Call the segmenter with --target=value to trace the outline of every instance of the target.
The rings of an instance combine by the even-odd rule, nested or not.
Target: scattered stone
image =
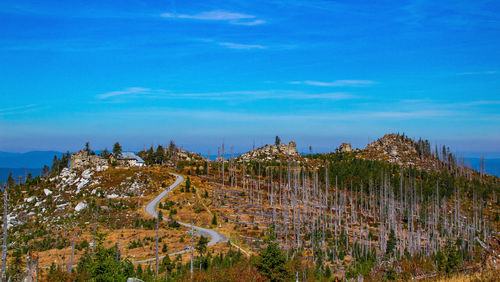
[[[87,204],[84,202],[79,202],[75,208],[75,211],[78,212],[86,208],[87,208]]]

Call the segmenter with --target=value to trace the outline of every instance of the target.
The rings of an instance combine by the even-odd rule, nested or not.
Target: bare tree
[[[69,263],[68,268],[68,274],[70,274],[70,276],[72,272],[73,260],[74,255],[75,241],[75,235],[73,232],[72,245],[71,254]]]
[[[161,210],[160,210],[157,215],[156,230],[156,246],[155,250],[156,258],[156,264],[155,281],[159,280],[158,279],[159,261],[158,249],[159,241],[159,223],[161,219],[162,221],[162,214]]]
[[[95,252],[97,241],[96,242],[97,237],[98,219],[98,209],[97,204],[95,208],[95,212],[94,233],[92,254],[93,258],[95,256]]]
[[[7,187],[5,184],[3,189],[4,195],[4,202],[3,223],[3,238],[2,259],[2,281],[6,281],[6,268],[7,248],[7,240],[8,232],[7,234],[8,223],[7,219],[8,215],[8,192]]]
[[[191,282],[193,279],[193,260],[194,252],[193,243],[194,235],[193,222],[191,221],[191,253],[190,271]]]

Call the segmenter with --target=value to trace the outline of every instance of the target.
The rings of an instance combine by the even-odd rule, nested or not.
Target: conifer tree
[[[202,259],[204,254],[206,251],[208,242],[209,242],[207,237],[201,236],[195,248],[198,252],[200,256],[200,262],[199,267],[201,271],[202,262]]]
[[[120,142],[116,142],[113,147],[113,154],[115,158],[121,157],[120,156],[122,152],[122,148],[120,144],[118,143]]]

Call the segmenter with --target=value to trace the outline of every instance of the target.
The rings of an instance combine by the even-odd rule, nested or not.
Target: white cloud
[[[20,114],[34,111],[38,109],[36,104],[26,104],[28,105],[14,106],[15,107],[0,108],[0,116],[10,115],[14,114]]]
[[[195,14],[186,14],[164,13],[160,15],[165,18],[188,19],[198,20],[213,21],[221,21],[236,25],[245,25],[250,26],[264,24],[266,21],[257,18],[256,16],[247,14],[231,12],[222,10],[217,10],[211,11],[202,12]]]
[[[199,93],[174,93],[168,96],[174,98],[189,98],[194,99],[217,100],[231,100],[244,99],[251,100],[278,99],[309,100],[340,100],[355,99],[357,97],[350,94],[341,92],[327,93],[312,93],[284,90],[267,90],[265,91],[231,91],[221,92]]]
[[[500,105],[500,100],[477,100],[479,101],[474,101],[463,103],[466,105],[472,105],[470,106],[479,105]]]
[[[154,89],[139,87],[131,87],[123,90],[107,92],[97,95],[96,98],[101,99],[109,99],[121,97],[132,97],[153,98],[157,99],[161,98],[166,99],[187,99],[210,100],[263,100],[278,99],[309,100],[339,100],[356,99],[357,97],[345,92],[311,93],[298,91],[282,90],[246,91],[231,91],[213,92],[185,93],[173,92],[162,89]]]
[[[308,80],[304,80],[306,81],[293,81],[289,83],[294,84],[302,84],[314,86],[334,87],[349,86],[366,86],[371,85],[376,83],[376,82],[369,80],[338,80],[330,82],[314,81]]]
[[[481,71],[477,72],[467,72],[457,73],[457,75],[491,75],[496,74],[499,72],[497,71]]]
[[[231,23],[237,25],[252,26],[259,25],[267,23],[266,22],[266,21],[258,19],[254,19],[256,20],[248,21],[239,21],[233,22]]]
[[[165,91],[161,90],[153,90],[149,88],[135,87],[131,87],[123,90],[115,91],[108,92],[97,95],[98,100],[99,99],[105,99],[113,97],[122,96],[144,95],[146,95],[157,94]]]
[[[394,118],[402,119],[425,118],[440,117],[452,115],[455,113],[448,111],[443,111],[425,110],[423,111],[387,111],[375,112],[371,112],[364,114],[360,115],[367,118]]]
[[[358,98],[348,93],[340,92],[315,94],[301,93],[300,92],[296,94],[292,94],[288,96],[289,98],[302,99],[315,99],[336,100],[345,100]]]
[[[439,111],[381,111],[365,112],[357,111],[321,112],[315,113],[311,112],[293,113],[288,112],[282,113],[262,113],[234,111],[208,110],[186,109],[162,108],[152,108],[145,110],[129,110],[125,112],[120,112],[120,115],[127,116],[132,116],[151,117],[155,116],[168,117],[182,117],[203,120],[215,120],[248,121],[254,122],[257,121],[301,121],[322,122],[345,121],[382,120],[424,120],[440,118],[447,116],[454,116],[455,112]],[[112,113],[107,112],[102,114],[107,115]]]
[[[8,112],[18,110],[22,110],[36,106],[36,104],[29,104],[25,105],[17,106],[5,108],[0,108],[0,113],[3,112]]]
[[[219,42],[218,45],[232,49],[248,50],[253,49],[266,49],[267,47],[262,45],[252,44],[243,44],[228,42]]]
[[[405,99],[400,101],[401,105],[411,106],[415,106],[421,108],[442,109],[446,108],[447,109],[461,109],[475,107],[487,106],[500,105],[500,100],[476,100],[459,102],[451,103],[444,101],[425,99]]]

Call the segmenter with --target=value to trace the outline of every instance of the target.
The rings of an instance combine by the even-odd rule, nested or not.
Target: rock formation
[[[107,160],[97,155],[94,155],[90,154],[86,151],[80,151],[71,155],[70,164],[70,169],[84,169],[90,167],[100,166],[104,166],[108,164]]]
[[[342,152],[349,152],[353,151],[350,143],[342,143],[337,150],[337,151]]]
[[[285,143],[281,143],[278,145],[266,145],[244,154],[238,157],[239,160],[247,161],[254,160],[272,160],[280,158],[287,158],[289,157],[293,159],[297,159],[302,157],[296,150],[296,143],[292,140],[288,145]]]
[[[414,140],[403,135],[395,134],[386,134],[381,138],[367,145],[365,149],[358,154],[358,157],[366,159],[385,161],[397,164],[404,167],[409,167],[411,166],[427,170],[438,170],[439,166],[439,160],[435,159],[432,157],[422,157],[417,151],[416,144]]]

